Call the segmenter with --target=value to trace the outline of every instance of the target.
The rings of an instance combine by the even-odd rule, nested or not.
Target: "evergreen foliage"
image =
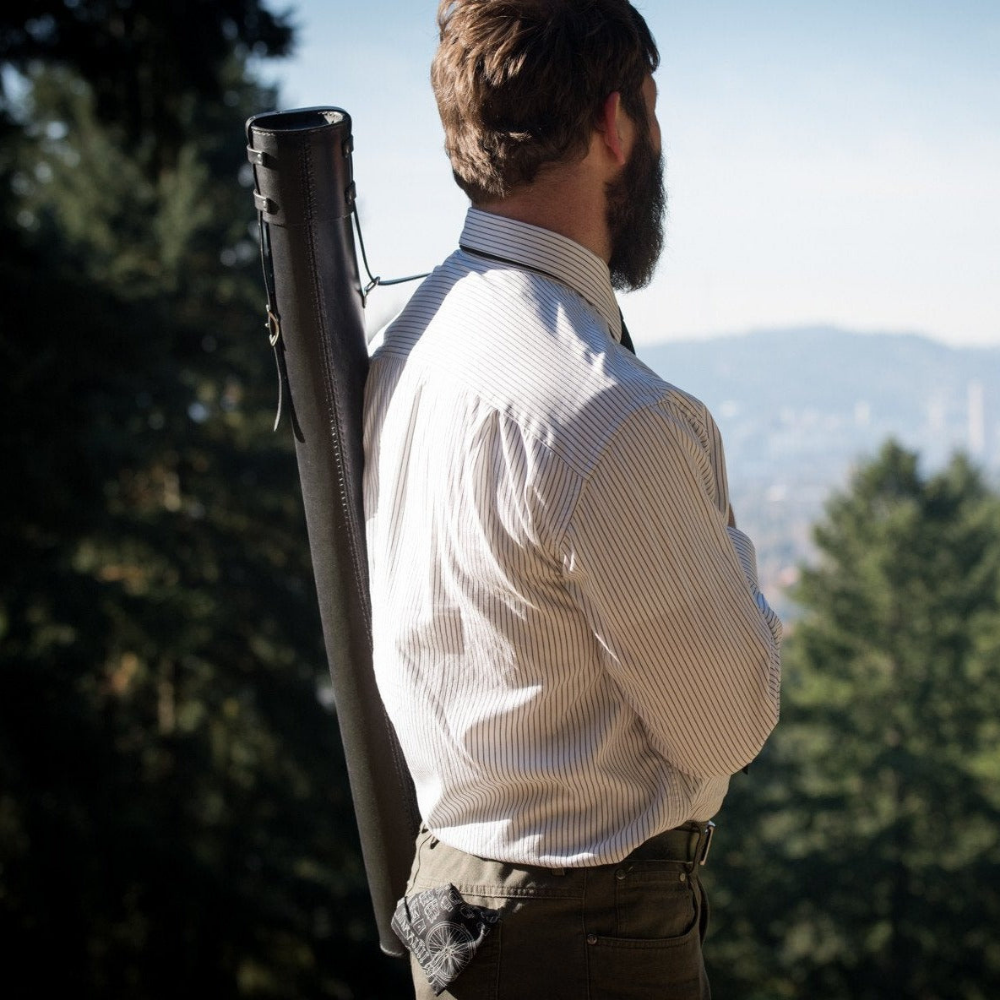
[[[121,134],[130,150],[154,168],[170,163],[190,135],[191,115],[198,104],[221,105],[230,99],[227,71],[234,59],[244,65],[251,56],[260,59],[288,54],[293,41],[287,14],[275,15],[257,0],[7,0],[0,18],[0,64],[25,73],[38,64],[63,69],[90,84],[96,116]]]
[[[247,63],[253,45],[280,53],[290,41],[288,27],[253,1],[180,5],[80,2],[14,4],[0,18],[0,59],[26,72],[19,105],[8,91],[0,162],[7,214],[0,218],[0,360],[4,373],[0,455],[5,478],[0,534],[4,563],[0,587],[0,923],[8,980],[85,997],[165,997],[203,990],[219,997],[397,996],[407,971],[378,953],[334,718],[288,429],[273,435],[274,367],[266,341],[243,127],[247,115],[275,106],[275,95],[256,84]]]
[[[806,611],[785,646],[783,718],[764,756],[744,783],[737,780],[719,823],[733,833],[720,839],[717,910],[723,916],[709,952],[722,994],[754,998],[800,997],[875,1000],[891,998],[984,1000],[1000,995],[1000,954],[994,929],[1000,925],[1000,792],[996,779],[1000,765],[996,706],[1000,701],[1000,499],[962,456],[933,477],[921,474],[916,456],[891,443],[856,473],[849,491],[830,500],[825,519],[814,531],[821,561],[803,574],[797,598]]]

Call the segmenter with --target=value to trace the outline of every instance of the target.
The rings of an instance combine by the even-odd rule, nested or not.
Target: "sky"
[[[668,202],[665,251],[650,287],[621,297],[622,307],[637,345],[745,332],[753,329],[828,324],[865,332],[916,332],[955,345],[1000,345],[1000,2],[989,0],[707,0],[696,3],[636,0],[660,47],[658,115],[663,134]],[[428,76],[436,41],[435,0],[303,0],[290,6],[299,39],[294,56],[262,69],[280,87],[280,108],[333,105],[350,112],[355,139],[354,169],[366,246],[373,271],[387,278],[429,270],[455,248],[468,202],[451,178]],[[389,318],[408,292],[379,288],[369,305],[370,322]]]

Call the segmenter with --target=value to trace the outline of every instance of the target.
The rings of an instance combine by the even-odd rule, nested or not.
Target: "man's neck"
[[[475,205],[480,210],[549,230],[573,240],[588,249],[606,262],[610,260],[610,242],[605,215],[605,197],[602,185],[595,185],[587,174],[575,165],[545,172],[532,184],[521,187],[504,199]]]

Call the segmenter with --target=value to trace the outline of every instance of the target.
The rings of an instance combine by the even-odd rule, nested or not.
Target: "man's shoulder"
[[[447,259],[420,287],[399,316],[388,326],[378,356],[400,371],[405,365],[409,385],[432,386],[435,393],[469,395],[500,414],[577,474],[585,477],[624,427],[643,426],[642,411],[667,411],[708,447],[715,428],[706,408],[694,397],[670,384],[615,342],[604,318],[578,293],[559,281],[525,268],[481,266],[459,253]]]

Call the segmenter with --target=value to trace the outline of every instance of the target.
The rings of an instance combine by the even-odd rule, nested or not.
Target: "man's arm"
[[[602,650],[607,670],[645,725],[652,743],[674,767],[697,778],[734,774],[756,757],[778,718],[781,625],[758,588],[752,542],[733,525],[724,483],[715,470],[722,457],[709,454],[688,423],[665,406],[636,413],[622,426],[582,488],[564,544],[564,562],[570,582]]]

